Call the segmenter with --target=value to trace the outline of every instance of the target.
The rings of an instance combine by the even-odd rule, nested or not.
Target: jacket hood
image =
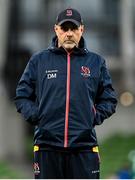
[[[72,53],[80,55],[84,55],[84,54],[88,53],[88,49],[87,49],[85,41],[83,37],[82,36],[79,43],[79,47],[74,47]],[[64,48],[62,47],[58,48],[57,46],[58,42],[58,40],[57,36],[54,36],[52,39],[52,41],[51,46],[47,49],[51,50],[51,51],[59,54],[60,53],[65,53],[66,52]]]

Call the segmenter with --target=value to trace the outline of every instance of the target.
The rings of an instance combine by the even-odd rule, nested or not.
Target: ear
[[[80,29],[83,34],[84,31],[84,25],[81,25],[81,29]]]
[[[56,24],[54,26],[54,31],[57,32],[58,28]]]

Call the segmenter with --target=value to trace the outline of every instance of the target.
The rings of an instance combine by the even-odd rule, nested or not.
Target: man
[[[64,178],[62,179],[69,178],[93,178],[91,179],[99,178],[99,166],[98,145],[94,127],[103,123],[104,119],[110,117],[115,111],[117,102],[114,90],[111,81],[109,73],[106,67],[105,60],[100,56],[89,51],[86,47],[84,39],[82,35],[84,31],[84,25],[80,13],[74,9],[70,8],[61,12],[58,16],[54,27],[56,35],[53,39],[51,45],[48,49],[33,55],[30,60],[17,86],[15,102],[16,102],[17,111],[21,113],[26,121],[35,126],[34,145],[34,168],[35,178]]]

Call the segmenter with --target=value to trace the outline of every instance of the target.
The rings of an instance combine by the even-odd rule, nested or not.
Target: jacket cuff
[[[101,125],[103,122],[103,120],[101,120],[101,116],[100,112],[99,112],[96,110],[94,121],[94,126],[97,125]]]
[[[39,118],[38,107],[34,105],[31,109],[31,113],[28,115],[30,116],[24,117],[26,120],[28,122],[32,125],[37,125],[39,121]]]

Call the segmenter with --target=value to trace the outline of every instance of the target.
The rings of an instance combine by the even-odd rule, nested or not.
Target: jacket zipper
[[[66,94],[66,105],[65,120],[65,124],[64,139],[64,146],[65,148],[68,147],[68,130],[69,116],[69,110],[70,96],[70,53],[67,53],[67,79]]]

